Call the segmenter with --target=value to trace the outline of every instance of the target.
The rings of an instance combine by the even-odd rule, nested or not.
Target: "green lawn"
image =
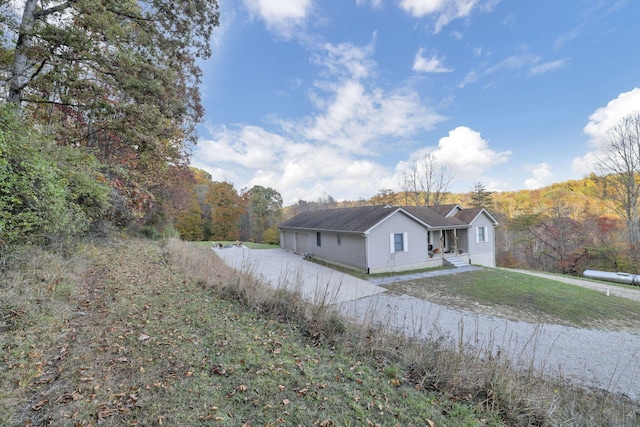
[[[640,323],[640,302],[621,297],[607,296],[603,293],[578,286],[520,273],[495,269],[484,269],[479,271],[424,279],[419,281],[399,283],[387,286],[392,291],[401,292],[438,301],[457,301],[459,308],[466,308],[478,303],[490,309],[502,310],[516,316],[520,313],[525,320],[538,320],[581,327],[628,328],[637,328]]]

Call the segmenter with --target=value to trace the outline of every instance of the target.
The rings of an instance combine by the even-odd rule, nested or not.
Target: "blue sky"
[[[202,95],[207,119],[199,128],[200,141],[193,151],[192,165],[210,172],[215,180],[231,181],[238,190],[256,185],[277,189],[287,205],[303,200],[311,201],[329,195],[339,200],[368,199],[385,187],[400,191],[402,176],[412,161],[430,153],[456,173],[450,190],[468,193],[478,181],[492,190],[503,191],[538,188],[556,182],[580,178],[589,173],[606,137],[606,130],[624,116],[640,109],[640,24],[640,2],[633,0],[518,1],[514,0],[220,0],[221,24],[215,34],[213,57],[203,63]]]

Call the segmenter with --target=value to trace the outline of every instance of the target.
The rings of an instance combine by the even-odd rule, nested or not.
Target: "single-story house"
[[[307,211],[279,224],[281,248],[339,265],[370,273],[410,270],[441,266],[448,262],[455,264],[472,264],[495,267],[495,228],[498,222],[483,208],[464,209],[457,204],[453,205],[395,207],[389,206],[367,206]]]

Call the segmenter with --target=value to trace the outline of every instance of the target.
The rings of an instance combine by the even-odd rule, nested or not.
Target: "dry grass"
[[[272,289],[261,284],[249,265],[241,272],[230,270],[209,249],[174,240],[158,244],[141,241],[112,242],[101,246],[88,245],[68,259],[32,248],[7,263],[0,282],[0,345],[2,355],[0,377],[0,425],[359,425],[429,425],[428,420],[439,426],[520,425],[632,426],[640,423],[637,403],[599,391],[574,389],[560,381],[552,381],[531,369],[513,369],[509,362],[481,350],[471,350],[435,331],[420,343],[396,334],[384,324],[356,325],[342,318],[333,310],[331,295],[318,295],[316,304],[305,303],[299,289]],[[296,283],[295,272],[281,282]]]

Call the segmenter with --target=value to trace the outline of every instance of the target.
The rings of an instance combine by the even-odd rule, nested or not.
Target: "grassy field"
[[[166,248],[143,241],[127,241],[103,247],[85,246],[80,256],[67,260],[41,253],[5,274],[0,293],[3,319],[1,341],[3,368],[0,372],[0,425],[142,425],[301,426],[376,425],[464,426],[501,425],[496,417],[472,404],[425,391],[404,377],[401,370],[365,354],[357,355],[347,344],[339,348],[325,344],[296,324],[283,322],[256,306],[252,311],[243,305],[242,291],[221,284],[217,291],[184,271]],[[217,282],[240,280],[208,251],[204,251]]]
[[[486,312],[510,318],[534,322],[555,323],[581,327],[612,329],[626,328],[638,330],[640,323],[640,303],[626,298],[611,296],[607,297],[601,292],[552,280],[510,271],[494,269],[484,269],[480,271],[456,274],[454,279],[450,276],[433,277],[417,281],[396,283],[387,286],[390,291],[407,294],[428,299],[433,302],[479,312]]]
[[[156,243],[137,240],[82,245],[74,256],[64,257],[27,247],[22,255],[6,258],[0,276],[0,426],[90,426],[99,425],[184,426],[361,426],[467,426],[636,425],[640,421],[638,404],[597,390],[576,389],[531,373],[517,372],[497,359],[478,354],[465,354],[439,337],[419,343],[388,333],[373,325],[358,326],[340,318],[328,306],[308,306],[297,292],[267,289],[245,272],[230,271],[206,246],[174,241]]]

